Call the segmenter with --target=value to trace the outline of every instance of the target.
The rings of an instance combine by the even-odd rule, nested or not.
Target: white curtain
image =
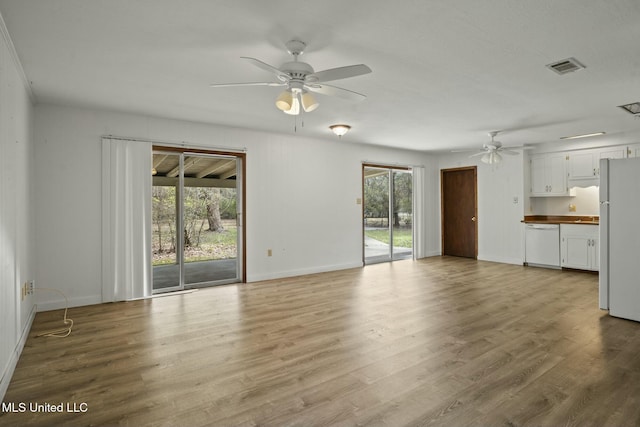
[[[427,254],[426,217],[426,210],[425,201],[426,203],[425,190],[426,186],[425,181],[425,168],[421,166],[412,167],[413,183],[413,237],[414,241],[413,256],[414,259],[424,258]]]
[[[145,297],[151,295],[151,191],[152,185],[151,168],[152,147],[149,142],[122,140],[103,138],[102,145],[102,294],[103,302],[130,300]]]

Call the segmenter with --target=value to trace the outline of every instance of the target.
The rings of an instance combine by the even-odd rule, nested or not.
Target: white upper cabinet
[[[614,146],[570,151],[559,153],[544,153],[531,155],[530,160],[531,187],[530,192],[530,197],[569,196],[575,195],[574,187],[582,187],[599,186],[600,176],[600,159],[620,159],[630,157],[640,157],[640,144],[626,146]]]
[[[570,152],[568,155],[568,163],[569,173],[568,177],[569,181],[569,186],[574,186],[582,181],[587,181],[589,185],[597,185],[597,172],[599,161],[599,154],[594,150],[584,150],[582,151]]]
[[[568,183],[569,187],[586,187],[599,185],[600,172],[599,163],[600,159],[614,159],[625,158],[627,155],[627,147],[619,147],[611,147],[589,150],[579,150],[568,153]],[[640,146],[638,153],[640,156]]]
[[[567,161],[565,153],[549,153],[547,154],[533,155],[530,159],[531,182],[530,195],[534,197],[565,196],[570,195],[567,183]]]
[[[599,149],[599,159],[619,159],[627,157],[627,149],[632,147],[621,147],[611,147]]]

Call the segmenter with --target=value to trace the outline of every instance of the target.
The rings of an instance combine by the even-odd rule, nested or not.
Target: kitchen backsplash
[[[595,216],[599,216],[599,187],[594,186],[586,188],[575,188],[575,197],[534,197],[530,199],[530,203],[531,211],[528,215],[568,215]],[[575,206],[575,212],[570,211],[570,205]]]

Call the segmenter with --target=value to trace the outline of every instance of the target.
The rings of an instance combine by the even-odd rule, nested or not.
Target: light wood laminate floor
[[[4,402],[86,405],[85,413],[1,413],[0,425],[128,425],[311,426],[338,425],[415,426],[419,425],[572,426],[640,425],[640,324],[611,317],[597,307],[597,274],[550,270],[438,256],[416,262],[409,260],[335,272],[242,285],[229,285],[190,293],[140,301],[75,308],[68,311],[76,326],[68,338],[36,338],[38,332],[60,326],[61,311],[38,313]]]

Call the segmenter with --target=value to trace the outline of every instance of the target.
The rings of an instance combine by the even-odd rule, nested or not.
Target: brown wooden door
[[[457,256],[477,259],[477,167],[470,167],[441,170],[442,224],[442,245],[443,255]]]

